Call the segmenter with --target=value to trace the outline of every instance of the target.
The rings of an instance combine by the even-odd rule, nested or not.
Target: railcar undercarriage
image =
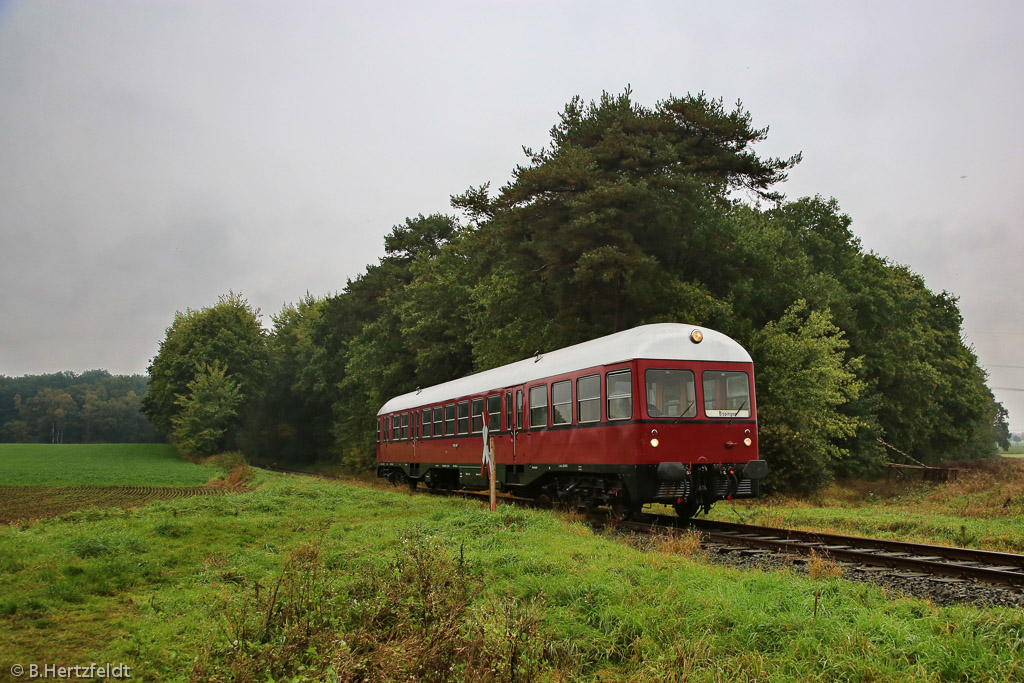
[[[756,460],[745,463],[721,464],[690,464],[667,462],[658,465],[574,466],[574,471],[565,471],[565,466],[549,465],[509,466],[499,465],[496,473],[499,490],[521,497],[581,510],[604,506],[610,507],[615,517],[625,519],[636,516],[645,504],[658,503],[672,506],[680,517],[689,518],[701,511],[707,513],[717,500],[757,497],[759,490],[759,481],[768,472],[765,461]],[[378,476],[388,478],[394,485],[406,484],[413,488],[422,480],[429,489],[452,490],[479,490],[487,488],[488,483],[477,467],[453,464],[387,463],[378,467]]]

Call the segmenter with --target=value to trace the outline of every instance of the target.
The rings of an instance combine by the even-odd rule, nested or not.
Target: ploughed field
[[[24,520],[38,519],[66,514],[73,511],[97,507],[113,507],[126,508],[140,506],[154,501],[193,496],[219,495],[234,490],[225,487],[205,486],[105,486],[73,487],[22,487],[0,486],[0,524],[7,524]]]
[[[184,461],[172,446],[165,444],[75,444],[53,445],[27,444],[0,444],[0,524],[50,517],[88,508],[105,507],[133,508],[157,500],[200,495],[219,495],[234,488],[206,484],[223,473],[215,464],[200,465]]]

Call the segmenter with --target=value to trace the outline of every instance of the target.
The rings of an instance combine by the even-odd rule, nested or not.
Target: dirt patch
[[[51,517],[86,508],[101,507],[113,507],[128,508],[141,506],[154,501],[195,496],[221,495],[247,491],[245,487],[220,485],[216,486],[123,486],[27,487],[0,486],[0,524],[12,524],[17,522]]]

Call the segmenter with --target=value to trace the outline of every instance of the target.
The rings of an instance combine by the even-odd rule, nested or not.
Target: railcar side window
[[[401,416],[401,438],[404,440],[408,440],[409,436],[409,414],[404,412]]]
[[[484,398],[473,398],[471,404],[471,417],[472,415],[471,428],[473,434],[482,433],[483,419],[483,412]]]
[[[501,408],[500,405],[500,395],[489,395],[486,400],[486,411],[488,416],[487,423],[489,432],[494,432],[500,429]]]
[[[710,418],[748,418],[751,414],[751,407],[749,387],[749,378],[747,373],[738,371],[703,371],[702,376],[705,415]]]
[[[646,400],[648,416],[653,418],[664,417],[668,418],[695,417],[697,412],[696,403],[695,378],[693,371],[678,369],[649,369],[645,373]]]
[[[552,414],[552,425],[571,424],[572,420],[572,411],[571,380],[566,380],[552,384],[551,392]]]
[[[431,437],[431,413],[430,409],[423,409],[421,414],[422,432],[421,437]]]
[[[457,404],[457,433],[461,435],[469,433],[469,401],[462,401]]]
[[[546,427],[548,420],[548,412],[547,389],[546,385],[530,387],[529,391],[530,425],[531,428],[542,427]]]
[[[455,404],[449,404],[444,407],[444,413],[445,417],[444,424],[444,435],[450,436],[455,434]]]
[[[606,375],[606,391],[608,407],[607,411],[609,420],[628,419],[632,418],[632,400],[631,391],[632,387],[631,376],[631,370],[611,372]]]
[[[600,376],[596,374],[578,378],[577,383],[577,419],[579,423],[600,421],[601,416],[600,395]]]
[[[442,406],[437,406],[433,408],[433,436],[443,436]]]

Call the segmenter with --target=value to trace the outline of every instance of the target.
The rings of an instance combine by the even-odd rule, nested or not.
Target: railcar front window
[[[572,410],[571,381],[568,380],[560,382],[554,383],[551,390],[552,414],[552,424],[556,425],[571,424],[572,420]]]
[[[408,440],[409,436],[409,414],[404,412],[401,416],[401,439]]]
[[[442,409],[441,405],[433,408],[433,436],[441,436],[443,432]]]
[[[471,401],[472,433],[476,434],[482,432],[483,420],[483,412],[484,398],[476,398]]]
[[[500,403],[500,395],[489,395],[486,400],[487,423],[489,432],[494,432],[500,429],[501,408]]]
[[[628,419],[632,417],[632,392],[631,370],[607,373],[606,378],[606,390],[608,406],[608,420]]]
[[[705,415],[710,418],[747,418],[751,416],[751,406],[748,375],[744,372],[732,371],[704,371],[702,377]]]
[[[600,397],[600,376],[595,374],[579,378],[577,382],[577,421],[580,423],[600,421],[601,416]]]
[[[421,425],[422,423],[422,437],[431,437],[431,413],[430,409],[424,409],[422,412]]]
[[[461,435],[468,434],[469,426],[469,401],[462,401],[457,404],[458,413],[457,420],[457,433]]]
[[[695,378],[694,373],[689,370],[648,369],[645,374],[646,399],[648,416],[654,418],[662,417],[666,418],[695,417],[697,412],[696,401]]]
[[[445,419],[444,424],[444,435],[450,436],[455,434],[455,404],[447,404],[444,408]]]
[[[548,420],[548,412],[547,389],[545,385],[531,387],[529,390],[529,401],[530,423],[531,428],[542,427],[546,427]]]

